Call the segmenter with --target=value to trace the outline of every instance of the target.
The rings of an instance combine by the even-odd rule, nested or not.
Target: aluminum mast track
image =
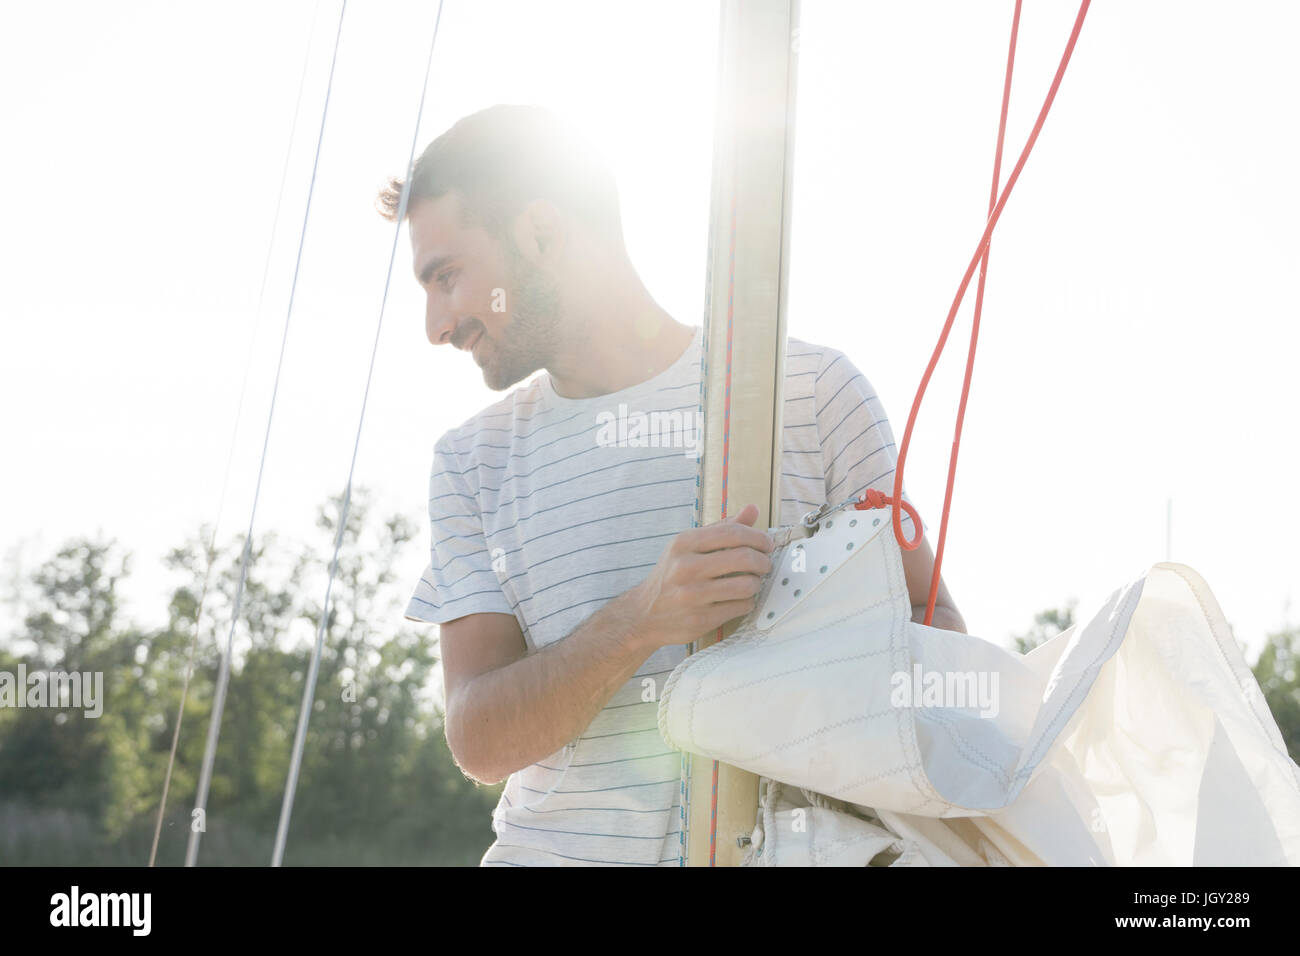
[[[782,416],[799,0],[723,0],[722,11],[702,381],[704,436],[698,516],[699,524],[712,523],[753,503],[761,510],[755,526],[768,527],[779,522]],[[758,794],[758,777],[723,764],[683,755],[683,864],[695,866],[738,865],[744,852],[741,842],[754,828]],[[731,632],[726,629],[696,644],[696,651]]]

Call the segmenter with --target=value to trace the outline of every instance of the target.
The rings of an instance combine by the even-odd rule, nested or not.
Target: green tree
[[[405,596],[401,557],[416,535],[412,523],[399,515],[373,521],[367,494],[360,491],[349,514],[327,618],[321,606],[337,528],[338,501],[321,509],[322,540],[299,545],[266,533],[252,544],[234,640],[229,687],[215,762],[200,863],[269,863],[302,693],[317,630],[325,620],[320,670],[286,857],[289,863],[475,863],[491,840],[490,812],[500,789],[475,786],[460,773],[446,748],[436,687],[436,629],[407,625],[401,614]],[[142,864],[147,860],[191,648],[195,656],[159,851],[159,864],[178,864],[183,858],[219,664],[231,629],[243,547],[242,539],[207,552],[205,530],[168,554],[165,564],[178,576],[163,627],[147,631],[123,618],[118,588],[129,572],[129,558],[111,541],[70,541],[23,583],[17,596],[19,633],[0,637],[0,669],[101,671],[104,679],[103,715],[96,720],[71,710],[0,708],[0,863]],[[196,611],[203,593],[203,612],[195,642]]]
[[[1025,654],[1039,645],[1065,631],[1075,623],[1075,612],[1078,601],[1071,599],[1064,608],[1047,609],[1035,615],[1033,626],[1026,633],[1013,636],[1014,646],[1018,653]]]
[[[1260,686],[1267,704],[1279,727],[1291,758],[1300,764],[1300,627],[1293,626],[1269,635],[1254,667],[1253,672]]]

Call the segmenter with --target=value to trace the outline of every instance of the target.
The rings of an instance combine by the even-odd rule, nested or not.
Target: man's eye
[[[439,284],[444,290],[449,288],[450,280],[455,274],[455,270],[448,270],[448,271],[441,273],[436,277]]]

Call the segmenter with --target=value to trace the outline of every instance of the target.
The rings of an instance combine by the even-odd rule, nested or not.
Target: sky
[[[375,189],[404,168],[414,132],[420,148],[459,117],[499,101],[547,105],[579,124],[616,170],[630,254],[657,301],[681,322],[700,323],[703,304],[719,7],[704,0],[632,2],[445,0],[418,134],[416,110],[437,8],[433,3],[349,3],[313,180],[339,3],[143,2],[0,5],[0,389],[9,454],[0,475],[0,546],[12,569],[30,569],[71,535],[109,534],[135,554],[130,606],[144,620],[165,608],[164,552],[208,522],[226,539],[248,528],[282,336],[285,347],[254,528],[310,536],[317,505],[345,486],[372,348],[380,331],[355,480],[422,523],[433,442],[494,399],[466,354],[429,346],[405,234],[401,235],[381,327],[380,306],[396,230],[373,211]],[[1296,620],[1300,510],[1294,491],[1300,192],[1300,64],[1292,54],[1300,13],[1294,3],[1094,2],[1050,117],[994,235],[978,353],[962,443],[943,574],[971,632],[1002,644],[1042,610],[1076,600],[1083,611],[1169,556],[1204,576],[1241,641],[1257,652],[1266,634]],[[789,334],[846,352],[880,394],[900,442],[912,399],[985,220],[1012,2],[804,2],[800,34]],[[907,465],[907,488],[936,539],[970,325],[972,286],[921,410]],[[1022,14],[1003,172],[1019,153],[1061,55],[1077,6],[1036,0]],[[422,539],[405,570],[413,587],[424,562]]]

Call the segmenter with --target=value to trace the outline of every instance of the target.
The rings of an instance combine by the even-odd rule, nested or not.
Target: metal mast
[[[749,503],[759,506],[758,528],[780,523],[783,388],[799,0],[723,0],[722,9],[717,123],[715,135],[704,356],[704,449],[701,472],[700,520],[703,525],[736,513]],[[718,765],[714,800],[714,761],[687,756],[687,865],[736,865],[744,852],[740,843],[754,828],[758,794],[758,777],[726,765]],[[717,640],[715,636],[697,643],[697,650]]]

